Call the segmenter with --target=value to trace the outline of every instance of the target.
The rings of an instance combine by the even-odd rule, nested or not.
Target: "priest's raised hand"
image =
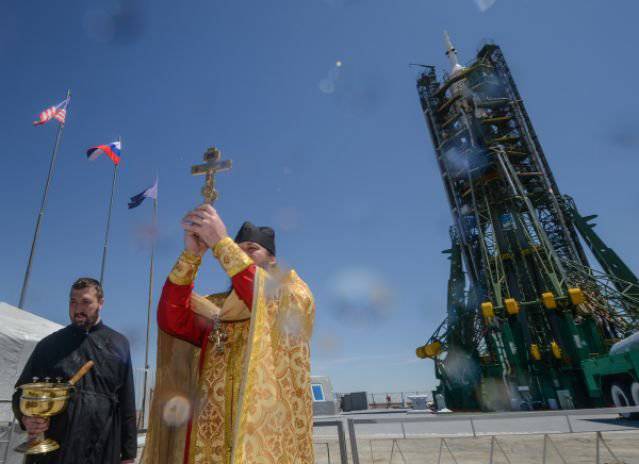
[[[182,222],[182,227],[185,229],[184,234],[184,246],[185,250],[191,253],[196,256],[202,257],[204,255],[208,248],[207,244],[199,238],[199,236],[195,233],[186,229],[187,225],[186,220],[188,213],[184,218]]]
[[[217,243],[228,236],[227,230],[223,221],[215,209],[210,204],[204,204],[191,211],[183,218],[182,227],[188,235],[194,235],[209,248],[213,248]],[[197,251],[189,249],[189,250],[201,256],[207,250],[205,249],[200,253],[199,248]]]

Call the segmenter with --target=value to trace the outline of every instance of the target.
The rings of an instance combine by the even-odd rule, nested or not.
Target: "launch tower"
[[[635,331],[639,325],[639,285],[636,277],[592,230],[591,217],[581,217],[572,199],[561,194],[499,45],[484,45],[470,64],[460,65],[456,51],[446,34],[446,52],[452,70],[439,81],[433,67],[427,66],[418,78],[417,87],[452,215],[449,283],[447,317],[424,346],[417,349],[418,356],[433,359],[440,384],[438,391],[451,409],[521,409],[545,407],[583,407],[600,402],[588,394],[582,362],[607,354],[611,344]],[[592,270],[579,234],[603,270]]]

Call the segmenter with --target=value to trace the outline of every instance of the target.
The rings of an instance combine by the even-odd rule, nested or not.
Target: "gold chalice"
[[[62,383],[44,382],[36,382],[23,385],[19,387],[22,391],[19,404],[21,412],[25,415],[47,419],[61,413],[66,409],[69,398],[75,388],[72,384],[66,382]],[[44,433],[40,433],[28,441],[18,446],[15,450],[28,455],[48,453],[59,449],[60,445],[54,440],[50,438],[45,438]]]
[[[91,369],[93,362],[89,361],[67,382],[35,382],[22,385],[18,387],[21,391],[19,407],[23,415],[47,419],[61,413],[66,409],[68,401],[75,390],[75,383]],[[49,453],[60,448],[60,444],[51,438],[45,438],[44,433],[40,433],[31,439],[15,448],[15,451],[29,455]]]

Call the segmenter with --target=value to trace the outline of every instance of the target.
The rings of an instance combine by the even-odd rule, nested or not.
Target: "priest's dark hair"
[[[98,300],[102,300],[104,296],[103,289],[99,281],[93,278],[87,277],[81,277],[76,280],[71,286],[71,290],[79,290],[92,287],[95,288],[96,293]]]

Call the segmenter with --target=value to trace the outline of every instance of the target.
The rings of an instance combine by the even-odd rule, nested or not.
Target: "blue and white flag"
[[[157,177],[153,185],[140,193],[131,197],[128,206],[129,210],[138,206],[147,198],[157,199],[158,189],[158,180]]]

